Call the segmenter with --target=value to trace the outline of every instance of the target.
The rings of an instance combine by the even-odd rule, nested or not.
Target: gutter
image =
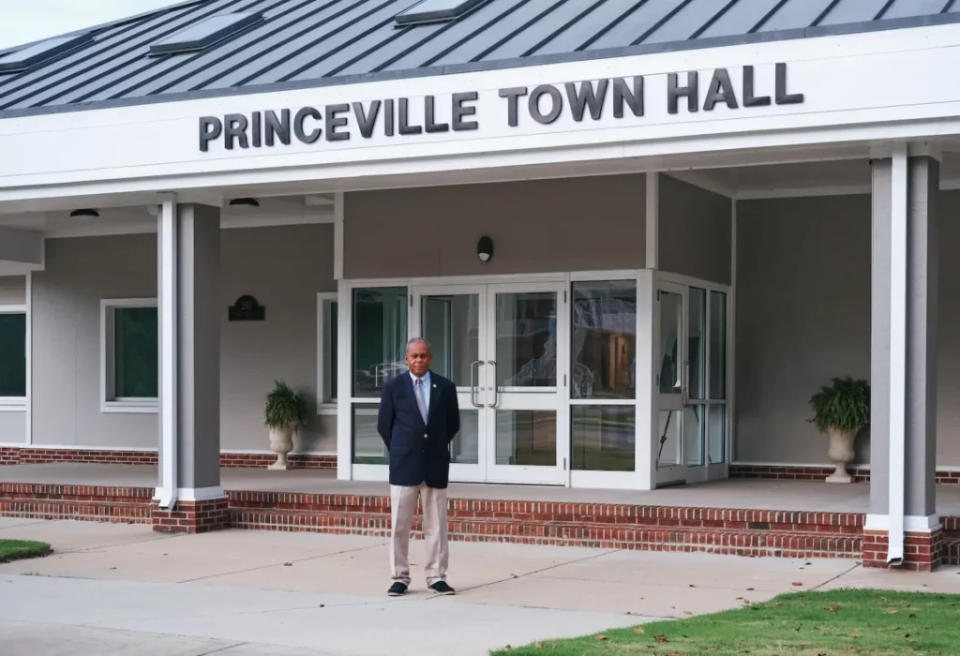
[[[160,485],[157,490],[157,499],[161,507],[172,509],[177,501],[179,473],[179,458],[177,450],[178,382],[177,364],[178,283],[178,244],[177,203],[176,196],[171,194],[163,199],[158,220],[157,264],[158,270],[158,312],[160,400],[159,407],[160,457],[161,464]]]
[[[908,152],[906,142],[895,145],[892,156],[891,197],[890,317],[889,423],[888,538],[887,564],[891,566],[901,565],[904,557],[905,461],[907,346],[908,194]]]

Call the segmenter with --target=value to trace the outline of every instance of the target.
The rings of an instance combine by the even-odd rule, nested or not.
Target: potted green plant
[[[271,448],[277,455],[277,460],[267,467],[273,470],[286,470],[288,466],[287,455],[293,448],[293,437],[298,425],[304,424],[306,417],[306,400],[303,394],[297,393],[282,381],[275,380],[275,388],[266,396],[265,405],[265,423],[269,429],[269,435]]]
[[[832,483],[849,483],[853,480],[845,468],[854,458],[854,441],[857,434],[869,421],[870,409],[870,387],[866,380],[844,377],[833,378],[830,385],[824,386],[812,396],[809,402],[815,413],[812,420],[820,431],[828,434],[830,440],[828,454],[836,469],[825,481]]]

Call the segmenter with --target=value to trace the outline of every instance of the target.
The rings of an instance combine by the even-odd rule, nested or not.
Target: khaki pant
[[[431,488],[424,483],[418,486],[390,486],[392,527],[390,551],[391,579],[410,585],[410,573],[408,551],[410,534],[419,496],[423,509],[423,529],[426,547],[425,575],[428,586],[440,580],[445,580],[449,557],[447,527],[447,502],[446,489]]]

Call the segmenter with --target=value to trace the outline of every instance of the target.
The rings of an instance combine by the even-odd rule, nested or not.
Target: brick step
[[[859,558],[861,551],[860,534],[840,534],[833,532],[790,531],[763,529],[732,529],[696,526],[653,526],[600,523],[517,520],[509,518],[460,518],[451,516],[448,523],[450,539],[462,541],[486,541],[647,550],[698,551],[717,553],[730,553],[751,556],[808,557],[838,557]],[[311,512],[271,509],[230,508],[230,525],[237,528],[316,532],[369,535],[384,537],[389,535],[390,517],[383,513],[345,513],[333,511],[315,511]],[[420,522],[415,520],[414,533],[419,536]]]
[[[69,519],[76,520],[151,524],[151,508],[149,503],[126,503],[115,501],[82,501],[62,499],[13,499],[5,498],[0,500],[0,516],[45,519]]]
[[[623,525],[704,527],[847,533],[853,535],[862,532],[864,516],[859,513],[832,513],[691,507],[653,506],[614,504],[498,500],[454,498],[450,500],[449,517],[465,519],[510,519],[518,521],[545,521]],[[249,510],[262,509],[307,512],[336,512],[350,514],[390,514],[389,498],[385,496],[324,495],[264,492],[229,492],[230,507]]]

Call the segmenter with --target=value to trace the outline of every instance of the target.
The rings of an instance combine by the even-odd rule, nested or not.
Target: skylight
[[[428,23],[449,21],[457,18],[484,0],[423,0],[408,8],[396,15],[395,20],[397,26],[407,26]]]
[[[263,20],[260,12],[244,12],[212,16],[186,28],[150,45],[150,54],[154,56],[198,51],[202,50],[231,37]]]
[[[87,33],[79,35],[70,35],[49,39],[0,56],[0,73],[20,72],[59,56],[63,55],[92,41],[92,36]]]

